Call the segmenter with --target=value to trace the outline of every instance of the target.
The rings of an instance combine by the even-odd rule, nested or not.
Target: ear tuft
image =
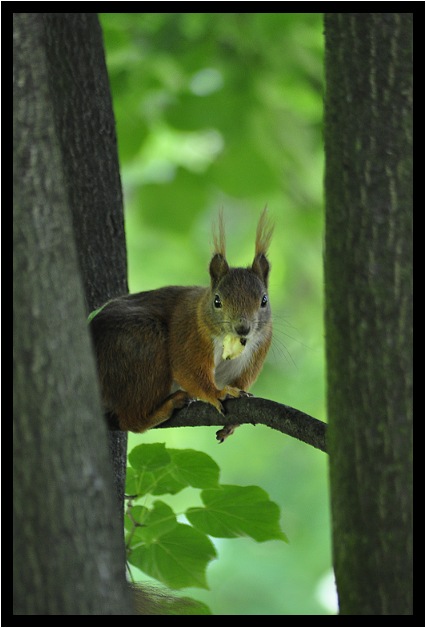
[[[265,207],[261,215],[257,226],[255,246],[255,255],[252,267],[253,272],[255,272],[264,283],[266,287],[270,270],[270,264],[267,258],[267,253],[272,237],[274,227],[268,216],[267,207]]]
[[[219,213],[218,218],[217,225],[212,226],[213,227],[214,254],[220,254],[225,260],[226,256],[226,243],[224,221],[222,208]]]
[[[268,215],[267,207],[265,207],[261,215],[258,223],[256,232],[255,251],[255,258],[262,254],[266,257],[267,252],[272,238],[274,226]]]

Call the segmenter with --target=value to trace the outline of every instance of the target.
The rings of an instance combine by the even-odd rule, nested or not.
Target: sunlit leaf
[[[126,518],[131,518],[133,523],[137,523],[140,527],[137,527],[131,545],[136,545],[140,542],[148,544],[154,543],[162,536],[168,533],[178,525],[175,514],[172,509],[168,505],[161,501],[157,500],[151,509],[144,508],[142,512],[133,512],[137,507],[136,505]]]
[[[266,492],[259,487],[251,486],[246,487],[228,485],[213,489],[202,490],[201,496],[205,507],[190,508],[185,513],[188,520],[198,529],[212,536],[228,538],[240,536],[249,536],[259,542],[274,539],[288,540],[286,536],[281,529],[279,524],[280,512],[278,505],[270,500]]]
[[[220,469],[216,462],[209,456],[205,453],[190,449],[168,449],[172,463],[172,472],[175,477],[193,487],[198,488],[207,488],[216,487],[218,484]]]
[[[131,467],[127,467],[125,491],[127,496],[140,497],[151,492],[156,483],[156,479],[154,474],[150,472],[137,471]]]
[[[154,543],[136,548],[129,557],[129,562],[171,588],[178,589],[191,586],[203,588],[208,588],[206,577],[206,569],[209,562],[217,556],[213,545],[206,535],[188,525],[178,524],[174,529],[163,535]]]
[[[152,471],[165,466],[170,462],[170,457],[166,450],[165,443],[156,443],[154,444],[142,444],[133,448],[128,457],[130,463],[133,468],[139,471]]]

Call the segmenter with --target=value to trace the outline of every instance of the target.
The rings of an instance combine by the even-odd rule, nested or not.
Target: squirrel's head
[[[267,290],[270,264],[267,258],[267,251],[272,237],[273,227],[270,223],[265,209],[261,216],[257,227],[255,247],[255,255],[251,266],[246,268],[238,268],[230,267],[226,259],[225,242],[225,235],[222,215],[220,215],[218,235],[214,234],[215,250],[209,266],[211,282],[211,317],[216,323],[218,328],[223,333],[239,336],[242,342],[263,328],[271,320],[271,312]]]

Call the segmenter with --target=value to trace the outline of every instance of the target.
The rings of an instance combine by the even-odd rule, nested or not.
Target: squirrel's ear
[[[211,260],[209,269],[211,280],[212,287],[215,287],[220,280],[229,270],[229,266],[224,256],[219,253],[213,255]]]
[[[270,264],[265,254],[260,253],[255,256],[252,266],[252,270],[263,282],[267,287],[268,282],[268,278],[270,270]]]

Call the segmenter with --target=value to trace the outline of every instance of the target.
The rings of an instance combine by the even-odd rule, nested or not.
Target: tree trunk
[[[96,14],[64,13],[44,13],[48,73],[54,116],[63,160],[65,181],[72,216],[75,239],[83,283],[87,314],[110,299],[128,292],[126,249],[122,197],[114,117],[100,26]],[[118,500],[118,515],[123,522],[123,501],[126,469],[127,433],[116,431],[109,433],[108,437]]]
[[[325,141],[326,159],[326,250],[325,255],[326,317],[330,471],[335,571],[341,614],[404,615],[412,612],[412,14],[335,13],[325,16],[326,56]]]
[[[14,441],[14,615],[106,615],[131,613],[130,594],[125,583],[123,533],[117,513],[105,425],[100,409],[97,381],[86,321],[87,307],[104,300],[104,279],[97,280],[99,256],[104,244],[99,239],[99,230],[89,224],[105,219],[107,230],[116,231],[114,204],[119,203],[118,170],[107,150],[115,141],[99,26],[93,14],[14,14]],[[99,175],[112,177],[112,188],[99,186]],[[113,275],[109,249],[102,253],[107,270]],[[76,61],[80,54],[90,60],[87,72]],[[109,287],[112,296],[118,286],[112,281]],[[81,254],[76,252],[74,229]],[[109,162],[111,171],[100,169]],[[80,278],[79,264],[83,271],[84,283]]]

